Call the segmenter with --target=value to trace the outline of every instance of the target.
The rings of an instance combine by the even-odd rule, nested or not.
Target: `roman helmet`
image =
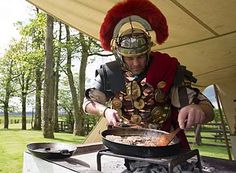
[[[153,43],[150,33],[154,31],[156,36],[156,43],[162,44],[166,40],[168,36],[168,28],[166,20],[164,16],[158,8],[148,0],[123,0],[111,8],[107,13],[101,26],[100,31],[100,38],[101,44],[104,49],[113,52],[115,56],[117,61],[124,67],[123,56],[127,57],[131,57],[138,56],[144,54],[148,57],[152,47],[155,43]]]

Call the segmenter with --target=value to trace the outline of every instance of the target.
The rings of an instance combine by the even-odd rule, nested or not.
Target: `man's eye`
[[[144,55],[140,56],[139,55],[138,59],[143,59],[147,57]]]
[[[128,58],[125,58],[125,61],[133,61],[135,59],[131,57]]]

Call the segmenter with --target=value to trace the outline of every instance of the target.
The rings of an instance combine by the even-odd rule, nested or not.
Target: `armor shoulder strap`
[[[175,86],[179,86],[183,84],[181,83],[185,80],[187,80],[191,82],[196,83],[197,81],[198,80],[194,77],[192,72],[186,69],[186,66],[180,65],[177,67],[176,76],[175,74],[174,84]]]
[[[95,74],[96,78],[99,74],[100,78],[98,79],[100,79],[99,86],[98,88],[103,91],[105,92],[107,90],[108,86],[107,87],[108,83],[107,85],[106,80],[107,77],[106,72],[103,67],[103,65],[101,65],[99,69],[96,69]]]
[[[124,78],[120,65],[115,61],[111,61],[113,62],[109,62],[103,65],[101,65],[100,69],[96,70],[96,75],[98,75],[98,73],[101,77],[104,89],[104,91],[111,91],[114,93],[125,90],[125,82]]]

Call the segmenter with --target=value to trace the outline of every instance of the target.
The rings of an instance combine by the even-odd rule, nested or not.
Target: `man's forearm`
[[[214,112],[213,108],[211,104],[207,102],[200,102],[199,105],[205,114],[206,118],[204,122],[205,123],[207,123],[213,120],[214,118]]]
[[[107,108],[106,106],[94,101],[88,101],[84,104],[86,104],[84,107],[84,111],[87,113],[95,115],[104,116],[104,112],[105,112]]]

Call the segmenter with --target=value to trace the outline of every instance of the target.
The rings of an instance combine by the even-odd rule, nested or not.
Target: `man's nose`
[[[138,59],[134,59],[133,61],[133,65],[139,65],[140,63]]]

